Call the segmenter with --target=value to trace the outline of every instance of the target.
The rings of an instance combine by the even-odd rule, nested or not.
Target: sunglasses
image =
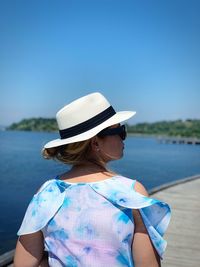
[[[103,130],[96,135],[99,137],[103,137],[111,135],[119,135],[123,141],[124,139],[125,141],[127,134],[125,125],[120,126],[115,128],[107,128]]]

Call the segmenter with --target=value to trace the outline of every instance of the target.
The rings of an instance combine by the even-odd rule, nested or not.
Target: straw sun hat
[[[95,92],[82,97],[72,102],[65,106],[57,112],[56,117],[60,135],[60,139],[56,139],[49,142],[43,148],[51,148],[67,144],[86,140],[91,138],[104,129],[112,125],[117,124],[123,121],[127,120],[137,113],[133,111],[122,111],[116,112],[105,97],[99,92]]]

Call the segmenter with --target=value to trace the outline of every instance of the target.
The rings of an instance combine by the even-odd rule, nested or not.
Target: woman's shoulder
[[[58,194],[63,193],[68,186],[67,184],[60,180],[56,178],[51,179],[47,180],[42,184],[34,195],[34,197],[37,196],[43,195]]]
[[[118,174],[115,176],[114,177],[117,181],[121,181],[123,183],[127,185],[133,185],[131,186],[135,185],[135,184],[137,180],[136,179],[121,175],[122,174]]]
[[[33,233],[38,231],[41,230],[54,215],[61,206],[63,203],[65,195],[64,193],[65,189],[64,186],[55,179],[52,179],[47,181],[42,185],[38,191],[33,197],[29,204],[27,209],[21,226],[18,232],[18,235]]]
[[[39,187],[35,194],[35,195],[39,194],[43,191],[49,190],[50,192],[51,190],[51,188],[57,186],[56,180],[55,178],[53,179],[49,179],[43,182]]]
[[[130,186],[137,192],[143,195],[148,196],[148,193],[144,185],[136,179],[134,178],[127,177],[120,175],[118,175],[117,178],[118,178],[125,184]]]
[[[149,196],[149,195],[146,189],[142,183],[136,180],[135,182],[135,186],[134,187],[135,191],[143,195],[148,196]]]

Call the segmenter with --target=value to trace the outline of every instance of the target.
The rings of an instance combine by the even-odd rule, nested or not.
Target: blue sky
[[[77,98],[94,91],[100,91],[106,96],[116,110],[135,110],[138,114],[129,122],[133,124],[140,122],[153,122],[163,120],[171,120],[193,118],[200,118],[200,0],[140,0],[136,1],[124,0],[56,0],[52,1],[42,0],[0,0],[0,125],[8,125],[24,118],[37,117],[55,117],[55,113],[64,105]]]

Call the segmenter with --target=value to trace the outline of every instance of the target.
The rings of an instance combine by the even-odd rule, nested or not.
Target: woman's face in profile
[[[124,144],[122,138],[117,134],[113,135],[107,135],[102,138],[99,138],[99,142],[98,140],[100,152],[106,161],[115,160],[119,159],[124,156],[123,155]],[[110,128],[116,128],[120,126],[120,124],[116,124],[109,127]]]

